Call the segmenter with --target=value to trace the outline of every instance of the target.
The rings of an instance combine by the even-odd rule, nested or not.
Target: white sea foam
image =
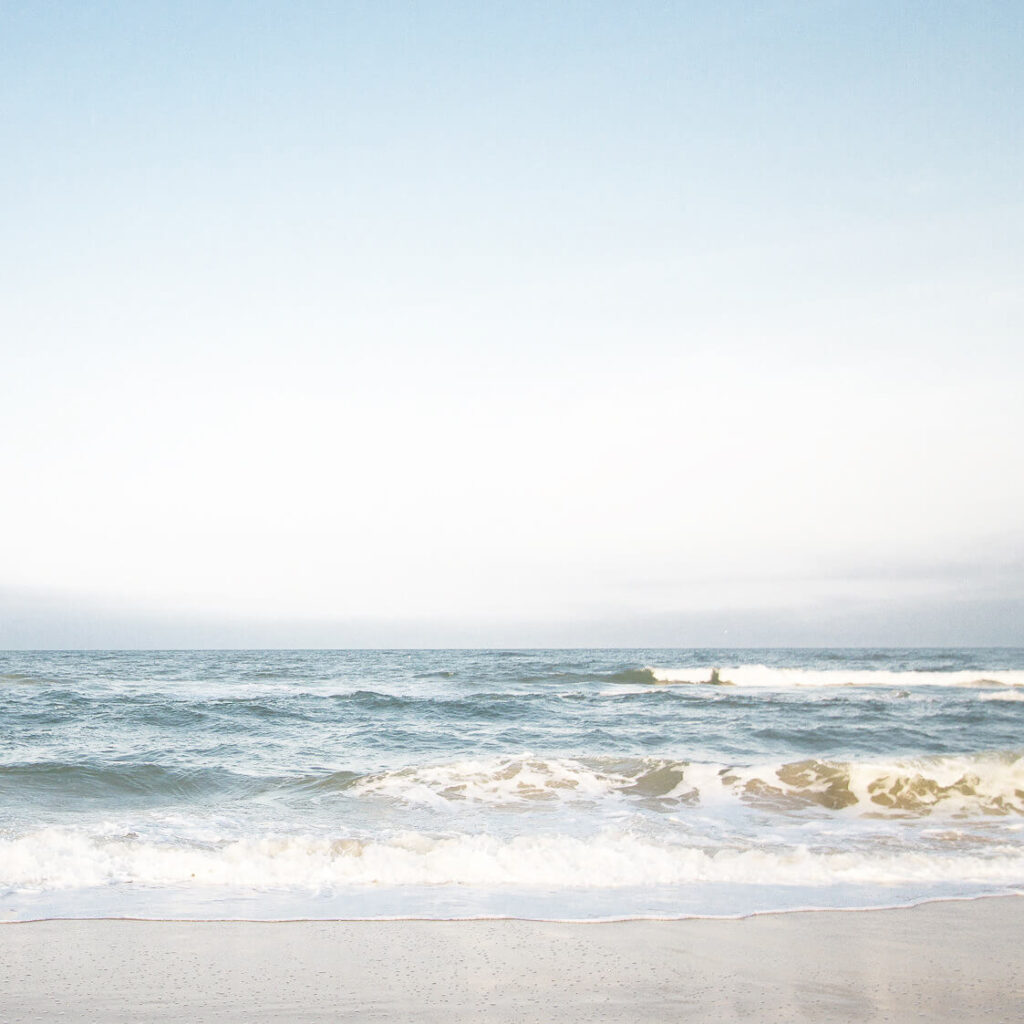
[[[785,689],[799,687],[864,686],[901,688],[923,686],[960,687],[980,687],[989,686],[1024,687],[1024,670],[893,671],[889,670],[776,668],[763,665],[711,666],[686,668],[648,667],[645,671],[653,683],[669,685],[702,684],[732,685],[741,687]]]
[[[984,856],[911,851],[879,855],[855,851],[821,852],[801,846],[778,849],[710,849],[649,840],[630,834],[608,832],[586,839],[564,836],[526,836],[503,840],[485,834],[442,837],[408,833],[374,841],[299,836],[236,840],[216,846],[108,838],[69,828],[48,828],[0,842],[0,891],[41,891],[129,884],[188,888],[233,887],[326,891],[345,886],[461,885],[478,887],[561,888],[613,888],[713,883],[795,885],[931,883],[1020,884],[1024,879],[1024,850],[1001,845]]]

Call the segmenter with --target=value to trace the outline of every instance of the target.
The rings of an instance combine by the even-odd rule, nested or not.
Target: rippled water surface
[[[735,913],[800,906],[882,905],[938,895],[969,895],[1024,887],[1024,650],[601,650],[597,651],[421,651],[63,652],[0,653],[0,914],[13,919],[42,916],[331,917],[519,915],[568,918]]]

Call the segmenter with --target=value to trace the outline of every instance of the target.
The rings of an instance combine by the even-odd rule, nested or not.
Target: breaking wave
[[[939,812],[959,817],[1024,815],[1024,754],[1013,750],[977,755],[943,756],[889,761],[844,762],[814,759],[766,765],[737,766],[652,758],[539,758],[524,756],[485,759],[406,768],[345,780],[345,788],[354,794],[389,798],[407,804],[422,804],[442,809],[447,805],[474,801],[491,807],[558,802],[593,803],[609,798],[638,800],[656,808],[713,803],[732,799],[781,811],[813,806],[873,816],[921,816]]]
[[[653,757],[543,757],[526,754],[486,757],[405,767],[368,773],[342,770],[321,774],[249,776],[221,769],[173,769],[154,764],[112,765],[43,763],[0,766],[0,783],[15,787],[27,799],[60,794],[82,805],[101,803],[126,806],[139,799],[147,806],[183,805],[213,797],[281,799],[293,808],[314,800],[346,799],[361,804],[383,802],[453,813],[469,805],[498,811],[574,805],[581,809],[595,809],[616,802],[656,812],[734,802],[778,812],[815,808],[874,817],[919,817],[937,813],[964,818],[1024,815],[1024,751],[1009,750],[970,755],[953,755],[891,760],[844,761],[817,759],[757,764],[732,764]]]
[[[799,687],[866,686],[904,688],[922,686],[961,687],[1024,687],[1024,670],[965,670],[949,671],[850,669],[828,669],[778,668],[761,665],[678,668],[647,667],[634,673],[621,673],[622,681],[633,681],[665,685],[728,685],[745,687],[783,689]],[[626,679],[627,675],[636,679]]]
[[[170,886],[193,889],[242,886],[257,889],[304,889],[324,893],[343,886],[408,886],[457,885],[483,887],[574,888],[680,885],[690,883],[723,883],[793,885],[945,883],[1019,884],[1024,877],[1024,851],[1001,845],[983,855],[927,852],[864,853],[814,850],[803,846],[767,849],[708,849],[611,832],[585,839],[566,836],[526,836],[502,839],[483,834],[442,837],[410,833],[375,839],[283,836],[200,843],[190,842],[161,843],[130,836],[102,836],[68,828],[48,828],[0,841],[0,891],[67,889],[119,885]]]

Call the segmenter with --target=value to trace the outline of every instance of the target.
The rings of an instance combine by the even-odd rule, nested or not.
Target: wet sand
[[[519,921],[229,923],[225,922],[56,921],[0,925],[0,1021],[242,1021],[319,1022],[332,1021],[513,1022],[668,1021],[757,1022],[1007,1022],[1024,1020],[1024,976],[1019,965],[1024,931],[1024,897],[929,904],[898,910],[777,914],[734,921],[633,922],[583,925]]]

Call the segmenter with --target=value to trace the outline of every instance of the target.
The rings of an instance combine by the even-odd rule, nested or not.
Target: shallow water
[[[799,907],[890,905],[930,897],[1009,891],[1024,886],[1024,653],[1020,650],[578,650],[570,651],[459,651],[9,652],[0,654],[0,914],[9,919],[44,916],[345,917],[511,915],[574,919],[740,913]]]

